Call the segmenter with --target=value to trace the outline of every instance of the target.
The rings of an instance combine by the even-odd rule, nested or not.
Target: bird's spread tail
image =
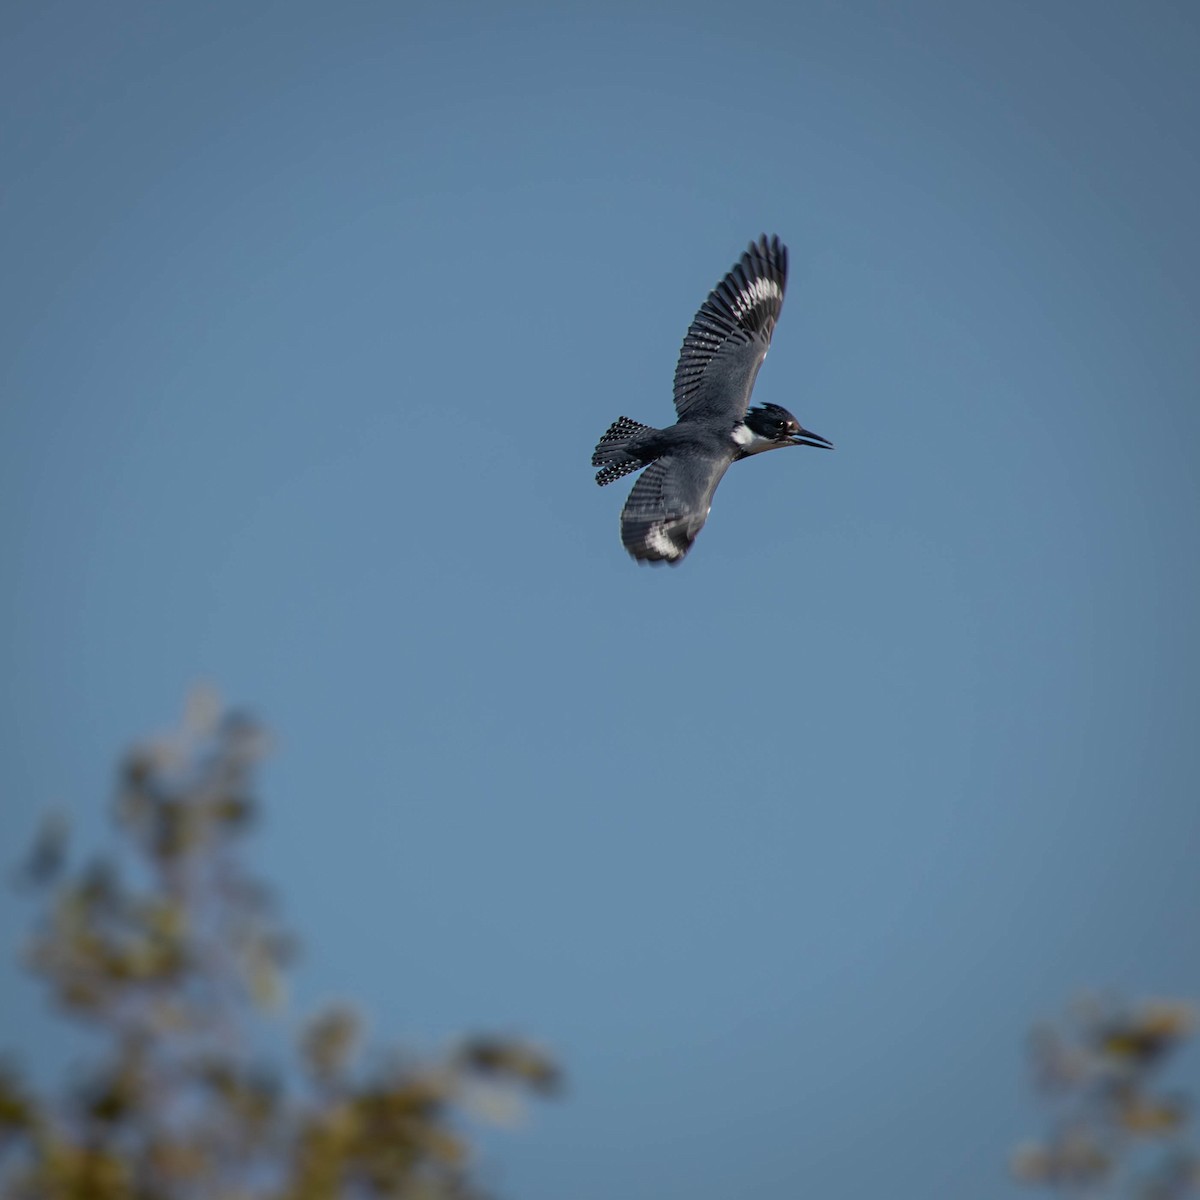
[[[605,486],[646,465],[648,460],[628,451],[629,444],[640,432],[654,428],[635,421],[622,415],[612,423],[596,445],[592,458],[592,466],[603,468],[596,473],[597,485]]]

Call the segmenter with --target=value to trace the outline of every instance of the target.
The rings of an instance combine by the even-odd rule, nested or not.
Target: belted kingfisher
[[[797,444],[832,449],[832,443],[804,428],[788,410],[770,403],[747,409],[758,371],[766,355],[782,306],[786,286],[787,250],[777,237],[764,235],[746,251],[700,307],[684,339],[673,382],[677,423],[660,430],[620,416],[602,436],[591,458],[600,487],[647,466],[634,486],[621,513],[621,541],[632,557],[643,562],[679,564],[707,519],[715,490],[731,463],[760,452]]]

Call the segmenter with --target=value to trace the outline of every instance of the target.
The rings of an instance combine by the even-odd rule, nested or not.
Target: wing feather
[[[716,488],[732,460],[732,453],[707,455],[689,453],[668,455],[653,462],[637,480],[624,506],[621,517],[621,541],[631,556],[641,561],[679,563],[687,553],[706,520]]]
[[[684,339],[674,377],[674,402],[680,421],[729,419],[734,424],[745,414],[758,370],[767,352],[783,304],[787,275],[787,250],[777,236],[763,236],[753,244],[711,292],[694,319]]]

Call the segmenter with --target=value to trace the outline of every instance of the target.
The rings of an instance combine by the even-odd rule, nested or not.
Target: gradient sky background
[[[1200,18],[1188,3],[819,3],[534,5],[18,2],[3,9],[0,531],[4,549],[0,842],[12,856],[51,802],[99,834],[115,757],[134,737],[172,725],[190,685],[207,679],[277,731],[255,856],[305,941],[294,1011],[348,995],[372,1014],[375,1040],[431,1048],[472,1027],[526,1032],[557,1050],[571,1090],[516,1133],[487,1139],[486,1179],[514,1200],[715,1200],[752,1195],[1008,1197],[1007,1150],[1041,1124],[1024,1075],[1023,1032],[1085,987],[1200,996],[1198,826],[1200,236]],[[839,448],[771,455],[730,471],[691,558],[677,571],[638,568],[621,551],[616,522],[627,484],[598,491],[587,463],[596,438],[618,414],[665,424],[676,352],[695,307],[749,240],[765,229],[791,245],[790,295],[756,397],[785,404]],[[5,1043],[54,1054],[40,996],[11,964],[28,911],[3,905]]]

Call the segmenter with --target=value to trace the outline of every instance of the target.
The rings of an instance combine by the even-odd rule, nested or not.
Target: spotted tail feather
[[[611,425],[598,442],[592,457],[592,466],[602,468],[596,475],[597,485],[604,486],[644,467],[650,459],[641,457],[627,450],[630,441],[643,431],[655,428],[638,422],[622,415]]]

